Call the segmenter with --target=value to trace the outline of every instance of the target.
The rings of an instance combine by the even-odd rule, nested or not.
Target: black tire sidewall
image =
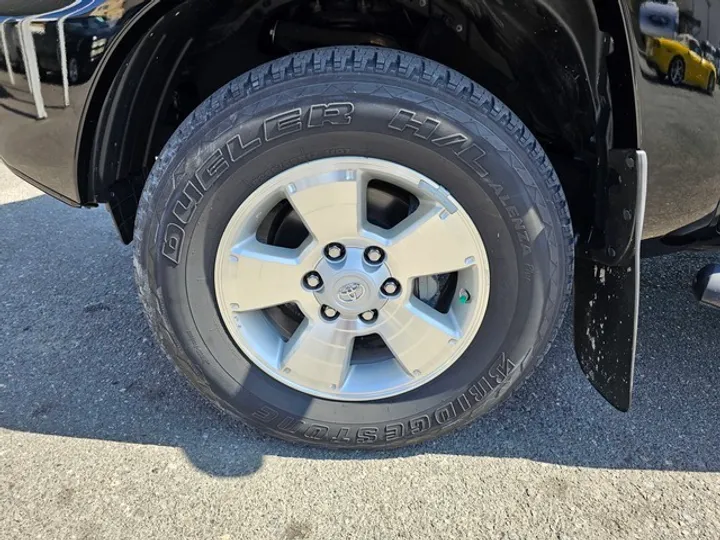
[[[349,74],[338,80],[322,75],[276,84],[269,91],[237,99],[186,130],[186,135],[174,141],[174,158],[165,163],[150,203],[155,210],[151,225],[141,234],[145,247],[141,259],[152,265],[149,287],[162,291],[160,310],[171,335],[161,340],[172,357],[187,365],[202,382],[201,390],[223,408],[266,431],[288,439],[342,446],[393,446],[429,437],[494,406],[542,356],[564,305],[568,275],[566,264],[569,256],[560,216],[548,203],[554,198],[536,164],[508,129],[491,120],[475,106],[416,82],[380,75]],[[350,403],[313,398],[283,385],[253,365],[239,350],[224,327],[215,301],[213,275],[217,247],[227,222],[241,203],[259,186],[283,170],[311,160],[352,154],[390,160],[414,169],[441,183],[472,217],[485,243],[491,271],[490,301],[482,327],[464,355],[442,375],[419,389],[380,402]],[[348,125],[329,124],[308,129],[308,112],[313,105],[353,103],[352,122]],[[411,130],[397,131],[388,126],[400,109],[442,121],[434,136],[423,140]],[[263,120],[300,108],[303,129],[274,140],[263,138]],[[459,145],[438,146],[433,139],[458,133],[486,152],[475,163],[458,155]],[[261,146],[233,164],[228,157],[228,142],[239,136],[245,143],[260,134]],[[229,166],[205,190],[198,179],[206,175],[213,154]],[[485,104],[492,109],[493,98],[487,95]]]
[[[76,84],[80,82],[82,78],[80,64],[75,56],[72,56],[68,61],[68,82],[71,84]],[[71,70],[70,72],[70,67],[73,62],[75,63],[75,77],[70,76]]]

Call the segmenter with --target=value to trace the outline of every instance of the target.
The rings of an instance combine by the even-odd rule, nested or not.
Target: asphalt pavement
[[[135,293],[130,248],[122,245],[105,210],[71,210],[20,181],[0,166],[0,537],[9,539],[134,538],[194,538],[272,540],[336,539],[539,538],[643,539],[720,538],[720,315],[695,304],[689,285],[697,269],[715,259],[709,254],[681,254],[644,261],[641,324],[634,405],[628,415],[614,411],[586,382],[573,355],[571,329],[567,322],[542,366],[508,403],[468,428],[439,440],[401,451],[378,453],[324,451],[299,447],[264,437],[212,409],[188,386],[154,344]]]

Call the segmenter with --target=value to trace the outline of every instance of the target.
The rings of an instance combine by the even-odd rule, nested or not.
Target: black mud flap
[[[619,410],[628,411],[631,401],[639,306],[640,255],[647,182],[647,157],[642,151],[611,151],[608,164],[615,175],[615,181],[606,191],[606,215],[611,216],[604,224],[602,249],[579,249],[575,270],[574,315],[575,350],[583,371],[588,379],[604,398]]]

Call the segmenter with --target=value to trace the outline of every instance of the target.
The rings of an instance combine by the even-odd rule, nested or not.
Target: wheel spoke
[[[295,332],[284,348],[280,368],[294,380],[330,391],[342,388],[348,374],[350,365],[350,359],[353,347],[353,333],[344,327],[348,321],[339,320],[337,324],[331,324],[319,321],[315,322],[306,319]]]
[[[440,313],[421,302],[413,299],[390,314],[383,314],[380,323],[380,335],[397,360],[409,374],[415,376],[427,374],[443,364],[447,360],[454,345],[461,336],[452,315]]]
[[[363,180],[363,171],[350,169],[337,171],[321,175],[311,185],[301,186],[295,193],[289,193],[288,197],[292,205],[314,238],[321,244],[357,237],[360,230],[364,212],[366,184]]]
[[[353,156],[315,160],[292,167],[266,182],[240,205],[228,224],[215,254],[214,290],[226,331],[251,361],[271,378],[308,396],[347,402],[387,399],[421,387],[445,371],[464,352],[476,334],[487,304],[490,271],[480,233],[459,203],[419,173],[398,164],[373,158]],[[411,214],[390,230],[367,219],[368,187],[374,180],[394,186],[387,194],[409,200]],[[413,278],[458,271],[458,300],[445,315],[413,296]],[[284,245],[301,234],[305,239],[297,249],[262,244],[257,238],[269,220],[278,244]],[[392,217],[405,206],[379,200]],[[292,206],[292,213],[272,211],[281,199]],[[293,309],[262,310],[292,303]],[[473,302],[464,290],[472,290]]]
[[[232,309],[240,312],[257,310],[292,302],[303,302],[310,293],[302,289],[302,279],[305,272],[303,249],[289,249],[263,244],[253,238],[232,247],[230,261],[226,266],[227,270],[223,276],[223,295],[225,300],[233,305]]]
[[[459,212],[450,214],[441,205],[433,205],[425,208],[421,207],[393,229],[388,248],[393,275],[402,281],[416,277],[453,272],[467,267],[475,263],[473,256],[478,252],[478,241],[464,221]]]

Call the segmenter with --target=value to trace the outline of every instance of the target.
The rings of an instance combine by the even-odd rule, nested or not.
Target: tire
[[[680,56],[673,58],[668,68],[667,79],[670,84],[674,86],[679,86],[683,84],[685,77],[685,62]]]
[[[708,80],[708,83],[706,89],[707,94],[711,96],[714,94],[716,83],[716,79],[714,74],[710,73]]]
[[[18,73],[24,74],[25,70],[24,69],[24,63],[22,59],[22,53],[21,49],[17,48],[16,51],[16,60],[13,65],[13,69]]]
[[[80,64],[75,56],[71,56],[68,60],[67,72],[68,80],[69,85],[76,85],[83,81],[83,74],[81,69]]]
[[[367,47],[337,47],[294,54],[258,67],[217,91],[186,119],[164,148],[148,178],[137,214],[134,255],[137,284],[146,316],[160,344],[182,373],[210,402],[263,432],[290,441],[325,447],[364,448],[398,447],[440,436],[481,416],[503,400],[535,369],[550,346],[567,306],[573,270],[573,236],[567,202],[549,159],[526,127],[498,99],[462,75],[438,63],[403,52]],[[237,209],[282,172],[330,158],[358,156],[397,163],[429,178],[442,179],[442,187],[462,206],[485,244],[490,275],[487,305],[481,325],[463,353],[452,365],[418,388],[380,400],[346,401],[307,394],[271,376],[239,348],[216,300],[215,262],[222,236]],[[330,105],[348,105],[342,122],[312,122],[309,115]],[[285,115],[285,131],[290,134],[278,136],[278,115]],[[225,159],[229,144],[234,145],[233,158]],[[429,254],[445,248],[437,244],[428,247]],[[391,123],[401,115],[405,129]],[[298,113],[303,121],[290,121]]]

